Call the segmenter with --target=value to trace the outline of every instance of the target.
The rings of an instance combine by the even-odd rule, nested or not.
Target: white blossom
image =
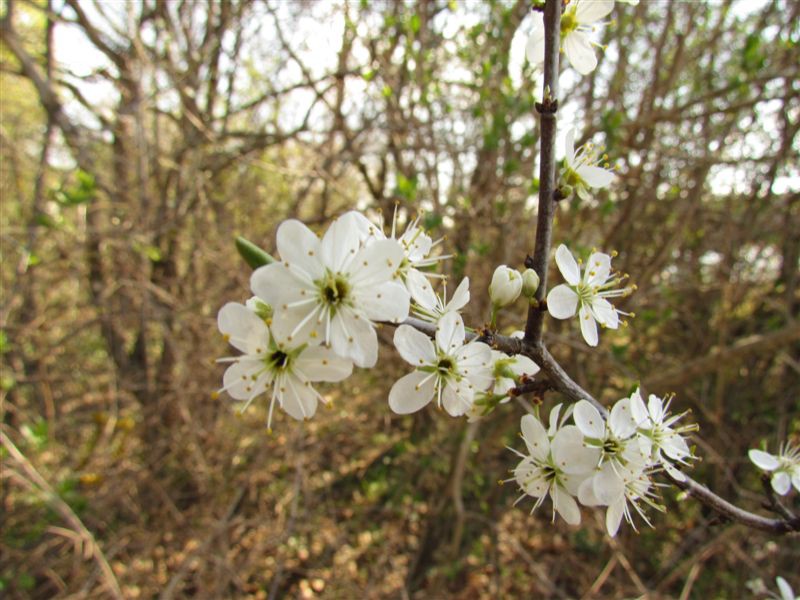
[[[779,594],[775,594],[771,593],[770,595],[778,600],[799,600],[800,598],[794,594],[793,590],[787,581],[783,577],[779,576],[775,579],[779,590]]]
[[[771,484],[775,492],[781,495],[787,494],[792,486],[800,493],[800,449],[787,443],[781,447],[777,456],[760,450],[754,449],[749,450],[748,455],[751,461],[762,470],[772,473]]]
[[[303,224],[295,219],[282,222],[277,233],[277,246],[281,261],[258,268],[250,278],[253,293],[274,308],[273,331],[288,342],[326,343],[340,356],[351,359],[360,367],[370,367],[376,364],[378,345],[374,324],[378,321],[399,322],[407,318],[409,310],[409,294],[403,284],[393,279],[405,255],[401,245],[394,239],[377,240],[363,248],[364,233],[363,216],[351,211],[333,222],[321,240]]]
[[[630,397],[632,414],[636,423],[639,435],[645,436],[651,445],[651,461],[661,466],[674,478],[680,481],[685,481],[685,476],[673,466],[672,461],[686,465],[693,454],[682,435],[697,430],[695,423],[675,428],[673,427],[686,413],[671,416],[668,410],[671,399],[667,400],[666,405],[662,399],[650,393],[646,407],[638,389]]]
[[[497,405],[506,403],[510,401],[509,392],[518,385],[523,377],[532,378],[540,371],[540,367],[531,359],[523,355],[510,356],[502,352],[491,349],[492,363],[493,384],[488,390],[477,394],[473,405],[468,414],[470,421],[477,420],[491,412]]]
[[[547,431],[537,417],[529,414],[522,417],[521,422],[522,436],[527,448],[528,454],[517,453],[522,459],[514,471],[514,478],[524,493],[537,499],[531,512],[540,506],[546,497],[550,496],[553,503],[553,519],[557,511],[570,525],[579,525],[581,518],[580,511],[574,498],[581,480],[595,467],[595,453],[583,445],[581,432],[573,425],[558,424],[559,405],[551,411],[550,427]]]
[[[573,0],[565,8],[561,17],[560,46],[570,63],[580,74],[585,75],[594,70],[598,64],[593,45],[599,45],[591,40],[589,36],[596,28],[595,22],[605,17],[610,13],[614,6],[614,0]],[[534,24],[526,46],[526,55],[532,64],[539,65],[544,62],[544,51],[545,47],[543,15],[539,12],[534,12]]]
[[[227,392],[233,399],[246,401],[243,411],[258,395],[271,391],[268,424],[270,428],[274,405],[276,400],[282,409],[294,418],[299,420],[311,418],[315,414],[319,400],[326,401],[312,386],[310,382],[336,382],[344,379],[352,373],[352,362],[336,355],[331,349],[320,346],[310,346],[304,343],[298,345],[273,335],[265,321],[244,305],[237,303],[227,303],[218,312],[218,327],[232,346],[243,353],[239,356],[220,359],[220,362],[232,362],[223,375],[223,387],[216,393]]]
[[[589,143],[582,146],[576,151],[574,146],[575,130],[573,128],[567,131],[565,138],[565,166],[561,174],[561,182],[572,187],[581,199],[590,200],[589,188],[606,188],[611,184],[615,176],[614,172],[598,165],[607,160],[606,156],[601,154],[595,146]]]
[[[420,271],[412,270],[406,274],[406,284],[414,303],[412,310],[414,314],[424,320],[435,323],[445,314],[449,312],[458,312],[470,301],[469,278],[463,278],[448,302],[446,295],[447,291],[446,280],[444,282],[444,299],[435,293],[430,282]]]
[[[439,319],[434,342],[423,333],[408,325],[398,327],[394,336],[394,343],[402,358],[416,367],[414,371],[404,376],[393,385],[389,395],[389,406],[397,414],[409,414],[420,410],[436,397],[438,407],[442,407],[452,416],[464,415],[471,407],[476,392],[487,389],[492,384],[491,359],[491,349],[486,344],[474,341],[465,344],[465,328],[460,315],[454,312],[447,312]]]
[[[606,328],[617,329],[620,322],[619,315],[629,314],[618,310],[606,299],[626,296],[636,289],[636,285],[618,289],[625,277],[611,271],[611,256],[598,252],[592,253],[581,277],[581,269],[566,245],[560,244],[555,255],[557,265],[566,282],[553,288],[547,296],[547,310],[556,319],[567,319],[578,313],[582,334],[586,342],[591,346],[596,346],[598,342],[597,322]]]

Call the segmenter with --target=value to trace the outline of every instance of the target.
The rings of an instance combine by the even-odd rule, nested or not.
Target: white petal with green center
[[[394,343],[396,348],[403,359],[414,366],[431,365],[436,362],[436,352],[432,341],[427,335],[408,325],[402,325],[396,329],[394,336]]]
[[[573,289],[566,285],[560,284],[552,289],[547,296],[547,309],[551,316],[558,319],[566,319],[575,315],[578,306],[579,298]]]
[[[418,371],[414,371],[401,378],[392,386],[389,396],[389,403],[391,410],[398,414],[410,414],[416,412],[428,404],[433,397],[435,390],[435,377],[431,377],[430,374]]]

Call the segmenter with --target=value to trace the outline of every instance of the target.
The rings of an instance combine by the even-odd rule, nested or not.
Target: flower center
[[[349,297],[351,286],[345,277],[338,273],[334,274],[329,272],[324,279],[318,283],[318,287],[321,299],[327,304],[335,307],[347,301]]]
[[[281,369],[285,368],[288,364],[289,360],[289,355],[284,352],[280,350],[276,350],[267,356],[266,361],[267,365],[275,369]]]
[[[437,369],[440,374],[444,375],[448,374],[453,370],[454,364],[453,360],[449,357],[444,357],[440,358],[437,364]]]
[[[593,287],[581,282],[576,286],[575,291],[579,298],[581,305],[590,304],[593,297],[596,293]]]
[[[578,26],[578,22],[574,11],[566,11],[562,16],[560,27],[562,37],[565,36],[575,30]]]
[[[542,467],[542,471],[544,480],[548,482],[551,482],[557,478],[557,472],[555,468],[549,465],[547,465]]]
[[[623,448],[619,442],[612,439],[608,439],[603,442],[602,451],[605,456],[613,456],[621,452]]]

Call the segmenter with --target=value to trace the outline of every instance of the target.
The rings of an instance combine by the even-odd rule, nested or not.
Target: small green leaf
[[[275,262],[275,259],[265,251],[244,237],[238,236],[235,241],[236,247],[239,253],[248,265],[254,269]]]

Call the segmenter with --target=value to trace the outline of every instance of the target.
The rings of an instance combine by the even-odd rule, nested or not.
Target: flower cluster
[[[258,268],[251,277],[252,296],[246,304],[228,303],[218,313],[218,328],[241,354],[219,360],[230,364],[223,377],[223,391],[248,406],[260,394],[270,394],[269,427],[275,403],[296,420],[313,417],[320,401],[326,402],[311,383],[341,381],[351,374],[354,366],[373,367],[379,354],[376,327],[381,322],[402,323],[411,313],[437,325],[434,340],[409,325],[399,325],[393,339],[400,356],[415,367],[413,371],[396,382],[389,393],[389,407],[398,414],[414,413],[436,398],[437,405],[453,416],[476,413],[475,400],[482,400],[481,414],[491,410],[523,376],[532,377],[539,368],[526,357],[509,357],[476,340],[468,341],[460,311],[470,299],[469,282],[465,277],[449,302],[437,295],[427,277],[442,278],[426,270],[444,257],[430,254],[437,244],[421,229],[416,218],[399,237],[394,216],[390,236],[359,212],[351,211],[334,221],[320,238],[298,220],[287,220],[279,226],[276,239],[279,260]],[[518,272],[508,269],[518,294],[523,282]]]
[[[755,449],[751,449],[748,454],[751,461],[762,470],[772,473],[771,478],[771,485],[774,491],[781,495],[787,494],[792,486],[800,493],[800,449],[787,443],[781,447],[777,456]]]
[[[697,427],[690,425],[676,428],[672,427],[683,415],[669,417],[668,408],[660,398],[651,395],[646,406],[637,389],[630,397],[621,399],[613,406],[607,421],[589,401],[580,401],[559,420],[560,404],[551,411],[548,430],[534,415],[524,415],[521,423],[522,435],[528,451],[514,471],[514,479],[525,494],[536,498],[534,511],[548,495],[552,498],[554,514],[558,512],[567,522],[574,525],[580,523],[580,513],[576,500],[585,506],[606,506],[606,529],[611,536],[616,535],[623,516],[633,526],[633,509],[649,524],[643,506],[664,510],[657,500],[651,475],[663,469],[676,478],[684,477],[674,463],[685,465],[693,457],[683,436]],[[571,416],[575,424],[565,424]]]

